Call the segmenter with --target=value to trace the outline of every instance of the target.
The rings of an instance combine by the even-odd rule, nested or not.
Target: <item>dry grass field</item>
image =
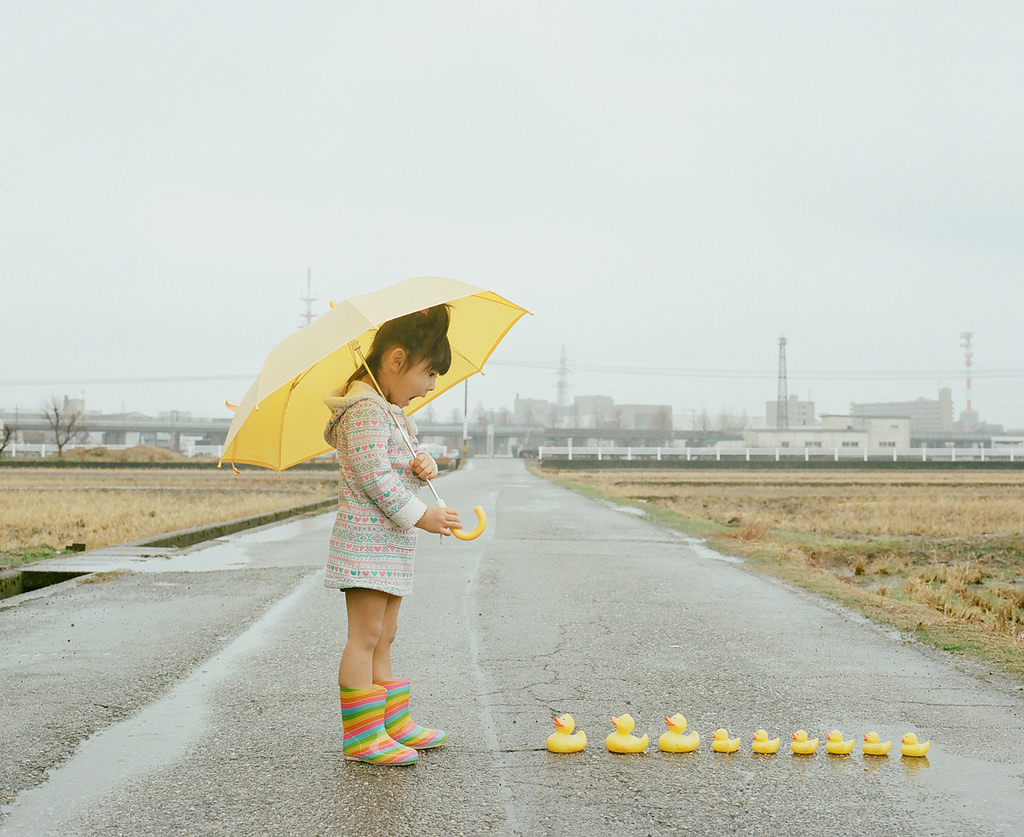
[[[0,566],[8,566],[58,553],[74,542],[93,549],[166,532],[243,517],[337,495],[337,473],[331,469],[288,471],[279,476],[263,469],[246,469],[236,476],[229,467],[218,470],[212,463],[209,468],[174,469],[160,468],[0,468]]]
[[[643,508],[653,517],[704,538],[717,550],[743,556],[752,567],[858,608],[867,615],[916,633],[920,638],[951,651],[970,651],[1024,678],[1024,471],[987,471],[561,471],[545,469],[539,473],[590,495]]]

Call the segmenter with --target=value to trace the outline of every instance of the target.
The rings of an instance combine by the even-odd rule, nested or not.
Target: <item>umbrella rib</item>
[[[482,372],[482,367],[477,365],[472,361],[464,354],[452,345],[451,350],[452,352],[457,355],[465,361],[469,366],[473,368],[475,372]]]

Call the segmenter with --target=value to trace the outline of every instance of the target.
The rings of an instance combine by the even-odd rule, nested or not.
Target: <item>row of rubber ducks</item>
[[[678,713],[663,720],[669,729],[657,739],[660,750],[673,753],[693,752],[699,748],[700,737],[697,731],[686,733],[687,722],[684,716]],[[648,735],[638,737],[632,734],[635,727],[635,721],[628,713],[611,719],[616,731],[607,736],[605,743],[608,750],[617,753],[639,753],[645,751],[649,744]],[[575,731],[575,722],[570,714],[554,718],[555,731],[547,739],[547,750],[556,753],[571,753],[583,751],[587,742],[585,731]],[[824,750],[833,755],[846,755],[852,753],[855,739],[845,739],[840,731],[836,730],[827,734]],[[741,738],[732,738],[725,728],[720,728],[713,733],[712,751],[730,754],[739,750]],[[806,731],[801,729],[793,733],[790,747],[793,753],[803,755],[813,754],[819,746],[819,738],[809,739]],[[891,741],[880,742],[878,732],[870,731],[863,736],[862,750],[866,755],[887,756],[891,747]],[[930,742],[919,743],[914,733],[908,733],[901,737],[901,755],[909,757],[925,757],[930,747]],[[778,753],[781,738],[770,739],[766,730],[760,729],[753,735],[752,748],[755,753],[766,754]]]

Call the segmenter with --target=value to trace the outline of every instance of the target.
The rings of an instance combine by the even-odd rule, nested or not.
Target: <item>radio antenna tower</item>
[[[788,405],[786,355],[786,337],[780,337],[779,342],[778,377],[777,406],[777,428],[782,429],[788,428],[789,423],[788,412]]]
[[[568,407],[568,360],[565,349],[565,345],[563,343],[561,357],[559,362],[557,388],[557,404],[560,415],[564,414]]]
[[[964,351],[966,374],[966,410],[968,413],[972,412],[972,387],[971,370],[973,358],[972,345],[972,339],[975,333],[973,332],[964,332],[960,334],[961,340],[961,345]]]
[[[307,273],[307,289],[306,296],[301,298],[302,301],[306,303],[306,311],[304,315],[302,315],[305,320],[304,325],[308,325],[314,317],[311,305],[317,299],[311,296],[311,268],[308,268]]]

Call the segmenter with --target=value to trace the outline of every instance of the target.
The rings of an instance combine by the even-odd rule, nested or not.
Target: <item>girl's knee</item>
[[[382,627],[379,637],[378,644],[383,644],[390,645],[395,641],[398,630],[397,622],[393,623],[386,623]]]

